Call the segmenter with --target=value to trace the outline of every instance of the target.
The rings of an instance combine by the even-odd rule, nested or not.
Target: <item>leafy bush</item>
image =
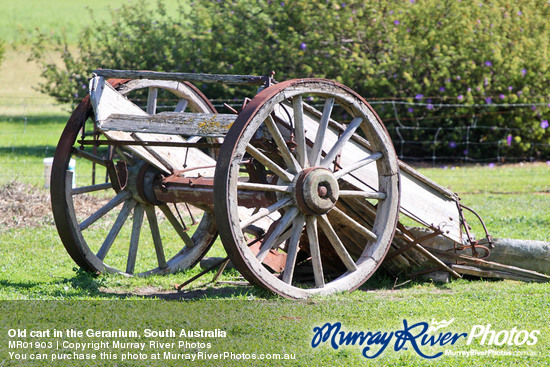
[[[369,100],[384,99],[399,102],[375,107],[389,128],[400,125],[442,128],[461,126],[481,126],[496,127],[474,138],[480,141],[501,139],[508,155],[550,158],[550,131],[548,124],[550,113],[550,68],[547,62],[550,58],[550,4],[543,0],[515,4],[506,0],[476,1],[422,0],[374,2],[361,0],[313,2],[306,0],[287,1],[221,0],[215,2],[204,0],[181,5],[177,13],[168,15],[161,1],[151,11],[144,1],[130,2],[113,12],[112,22],[95,21],[81,33],[77,52],[71,52],[62,40],[57,40],[57,50],[62,52],[64,67],[42,61],[46,82],[39,88],[61,101],[72,101],[83,97],[90,72],[97,67],[150,70],[264,75],[274,69],[279,80],[302,77],[318,77],[335,79],[351,87]],[[464,152],[453,142],[463,140],[465,133],[456,131],[445,136],[440,148],[443,154],[456,157],[464,154],[483,158],[493,146],[473,146],[478,151]],[[242,94],[242,90],[216,85],[200,86],[210,98],[230,98]],[[44,45],[51,41],[42,35],[37,41],[34,58],[43,60]],[[418,156],[425,156],[434,146],[410,145]],[[413,141],[427,140],[421,131],[412,131],[409,139]],[[502,130],[495,128],[510,128],[510,134],[503,136]],[[505,106],[510,103],[523,104],[524,108]]]

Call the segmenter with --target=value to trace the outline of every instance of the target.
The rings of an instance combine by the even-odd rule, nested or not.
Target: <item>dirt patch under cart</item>
[[[4,230],[12,228],[29,227],[35,227],[45,225],[53,225],[54,223],[51,206],[50,195],[49,190],[37,186],[16,181],[0,186],[0,230]],[[90,215],[106,203],[108,200],[102,200],[84,195],[80,195],[80,199],[76,202],[78,214],[86,215]]]

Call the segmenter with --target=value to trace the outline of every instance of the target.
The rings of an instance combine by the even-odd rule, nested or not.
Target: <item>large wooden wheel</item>
[[[359,95],[341,84],[323,79],[300,79],[279,83],[260,92],[241,113],[225,138],[216,170],[214,191],[216,220],[225,248],[238,270],[251,282],[288,298],[305,298],[311,295],[354,290],[369,278],[380,264],[391,243],[398,218],[399,196],[398,162],[391,141],[379,117]],[[261,200],[252,208],[242,195],[255,192]]]
[[[94,132],[93,109],[88,95],[74,111],[63,132],[57,147],[52,167],[51,190],[52,207],[55,221],[61,240],[70,255],[79,266],[90,271],[145,275],[153,273],[170,273],[195,265],[207,252],[217,235],[213,213],[182,203],[169,205],[155,200],[152,186],[158,176],[183,167],[175,167],[183,161],[192,162],[192,156],[200,155],[212,161],[212,174],[215,160],[197,149],[168,147],[145,148],[132,145],[115,145],[110,148],[84,145],[78,142],[83,132],[88,134],[87,141],[95,138],[88,136]],[[151,115],[163,110],[215,113],[215,109],[204,95],[190,84],[171,81],[135,80],[111,82],[121,93]],[[99,134],[95,132],[96,140],[100,135],[103,140],[164,140],[169,141],[189,139],[189,137],[137,134],[119,132]],[[77,174],[76,180],[77,186],[73,188],[73,173],[68,169],[71,158],[76,160]]]

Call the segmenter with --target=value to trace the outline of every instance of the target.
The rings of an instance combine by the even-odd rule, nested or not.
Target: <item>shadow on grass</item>
[[[31,298],[42,297],[54,297],[60,299],[71,299],[85,297],[108,299],[157,299],[175,301],[209,299],[245,299],[251,297],[265,299],[274,299],[278,296],[253,286],[246,282],[236,282],[237,284],[218,284],[210,283],[192,287],[178,291],[176,289],[164,291],[152,286],[138,287],[132,291],[121,291],[109,288],[107,278],[93,274],[81,269],[76,270],[75,277],[64,278],[50,282],[14,282],[7,280],[0,280],[0,287],[19,295],[27,295]]]
[[[36,114],[38,115],[28,114],[27,116],[19,115],[0,115],[0,122],[18,122],[25,123],[25,117],[27,126],[37,126],[46,124],[59,123],[65,124],[68,120],[70,116],[71,112],[67,109],[67,114]]]
[[[435,281],[430,279],[419,279],[421,278],[412,279],[405,277],[393,277],[386,273],[379,270],[370,277],[358,290],[361,291],[381,291],[410,289],[419,285],[431,285],[435,287],[439,290],[446,290],[450,289],[448,283],[446,282]]]
[[[267,300],[280,299],[280,296],[252,285],[247,282],[202,283],[198,279],[196,285],[190,285],[181,291],[173,290],[162,290],[154,286],[145,286],[137,287],[131,291],[109,288],[108,278],[91,273],[84,270],[75,268],[76,272],[74,277],[64,278],[47,283],[41,282],[12,282],[8,280],[0,280],[0,287],[7,290],[12,289],[14,294],[27,295],[31,298],[42,297],[54,297],[60,299],[90,298],[109,299],[156,299],[170,301],[210,300],[231,299],[241,300],[250,298]],[[419,285],[432,285],[439,291],[449,290],[448,284],[426,280],[416,280],[397,282],[385,273],[377,272],[355,292],[398,291],[412,288]]]
[[[31,146],[4,147],[0,146],[0,156],[5,156],[12,155],[30,157],[38,157],[42,158],[48,156],[52,156],[55,152],[56,146],[52,145],[35,145]]]

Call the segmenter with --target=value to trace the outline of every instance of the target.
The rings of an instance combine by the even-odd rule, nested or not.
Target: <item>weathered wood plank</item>
[[[111,114],[106,120],[97,122],[99,131],[118,131],[148,133],[161,134],[187,135],[193,135],[207,137],[224,137],[235,120],[237,115],[230,114],[190,113],[167,112],[163,112],[158,114],[147,116],[130,114]]]
[[[122,70],[108,69],[100,69],[93,71],[94,74],[107,78],[132,79],[152,79],[165,80],[186,81],[194,83],[214,83],[244,85],[260,85],[264,83],[264,77],[259,76],[247,75],[212,74],[198,73],[163,72],[147,71]]]
[[[484,269],[472,266],[463,265],[459,265],[453,264],[451,268],[459,273],[468,275],[477,276],[483,278],[493,278],[506,279],[517,280],[527,282],[531,282],[535,281],[540,282],[546,281],[539,278],[534,278],[522,275],[515,274],[507,272]]]
[[[545,274],[538,273],[538,272],[509,265],[506,265],[490,261],[480,259],[465,255],[451,253],[446,251],[443,251],[432,248],[428,248],[426,249],[441,258],[453,261],[457,260],[463,262],[467,264],[495,270],[508,272],[520,275],[543,280],[546,281],[550,281],[550,276]]]
[[[94,109],[96,120],[98,125],[107,120],[112,114],[135,115],[147,118],[148,114],[117,91],[109,83],[105,83],[104,77],[97,76],[90,83],[90,94]],[[196,166],[215,166],[215,160],[199,149],[193,148],[179,148],[170,146],[162,147],[158,146],[154,148],[157,156],[161,156],[165,162],[169,162],[169,166],[178,169]],[[182,85],[175,82],[163,81],[155,81],[154,85],[160,88],[167,88],[177,95],[189,101],[189,106],[193,106],[195,110],[206,110],[210,108],[197,96],[190,94],[190,90],[176,90]],[[139,146],[126,146],[125,148],[133,152],[159,169],[168,173],[170,169],[144,148]],[[185,142],[186,140],[178,134],[155,134],[140,132],[140,140],[166,142]],[[129,131],[102,131],[109,140],[124,141],[136,140]],[[203,175],[213,176],[213,168],[198,172],[194,170],[193,175],[199,173]],[[137,81],[140,87],[148,87],[146,81]],[[195,131],[188,135],[196,135]]]

